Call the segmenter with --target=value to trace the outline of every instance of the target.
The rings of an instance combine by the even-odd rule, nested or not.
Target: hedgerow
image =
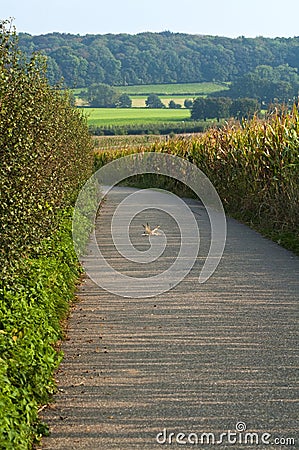
[[[38,54],[29,61],[25,61],[19,51],[16,34],[10,22],[2,21],[0,25],[0,221],[1,225],[0,246],[0,449],[29,449],[35,439],[39,438],[41,428],[38,424],[38,407],[46,401],[54,389],[53,372],[62,356],[54,349],[56,341],[62,337],[61,320],[66,316],[80,271],[73,247],[71,234],[72,206],[79,190],[92,171],[92,144],[86,121],[80,112],[72,106],[69,96],[60,89],[49,86],[45,76],[45,63]]]

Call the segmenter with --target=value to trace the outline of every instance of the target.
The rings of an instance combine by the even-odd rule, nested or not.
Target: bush
[[[48,396],[54,389],[53,372],[61,358],[52,345],[61,337],[60,319],[66,315],[80,271],[73,248],[71,234],[71,208],[79,190],[92,171],[92,144],[86,121],[78,110],[72,106],[69,96],[58,88],[50,88],[45,77],[46,68],[43,59],[36,55],[27,63],[17,49],[17,37],[9,22],[0,22],[0,190],[1,194],[0,219],[2,229],[0,240],[0,449],[31,449],[32,441],[40,435],[37,419],[38,406],[47,401]]]
[[[188,109],[191,109],[193,106],[193,100],[189,99],[185,99],[184,103],[184,107]]]
[[[125,94],[125,93],[120,95],[116,103],[116,107],[125,108],[131,108],[132,106],[132,101],[129,95]]]
[[[56,212],[71,205],[79,188],[90,173],[92,161],[91,153],[92,145],[85,120],[80,111],[71,105],[68,95],[57,88],[51,88],[46,81],[44,62],[37,56],[33,57],[29,63],[24,62],[16,47],[17,41],[15,34],[10,35],[3,23],[0,38],[0,100],[1,104],[0,117],[0,188],[1,195],[0,212],[0,221],[2,225],[0,262],[2,281],[6,281],[4,274],[9,273],[12,266],[26,254],[34,253],[41,239],[51,235],[58,225]]]

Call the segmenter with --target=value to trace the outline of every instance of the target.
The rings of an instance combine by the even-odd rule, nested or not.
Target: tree
[[[207,81],[235,81],[246,74],[254,72],[257,78],[279,81],[295,82],[298,76],[299,64],[299,51],[298,38],[260,38],[249,39],[242,37],[234,39],[216,36],[203,36],[174,33],[170,35],[159,33],[141,33],[135,36],[127,34],[89,35],[84,36],[54,33],[38,36],[20,33],[19,38],[22,49],[29,58],[35,52],[41,51],[52,58],[57,65],[48,72],[52,83],[62,75],[67,86],[83,87],[95,83],[103,82],[110,85],[122,85],[164,83],[181,83]],[[239,97],[253,97],[250,93],[240,92]]]
[[[185,99],[184,104],[185,108],[190,109],[192,108],[193,104],[193,100],[189,99]]]
[[[108,85],[103,83],[93,84],[88,88],[88,100],[91,107],[96,107],[103,108],[108,107],[112,108],[115,107],[118,99],[118,93],[116,89]]]
[[[177,103],[176,103],[172,100],[171,100],[168,105],[169,108],[172,109],[179,109],[181,108],[181,104]]]
[[[198,97],[194,100],[191,112],[191,118],[194,120],[201,120],[201,119],[205,120],[207,119],[206,108],[206,100],[202,97]]]
[[[211,119],[213,118],[217,118],[218,123],[220,119],[221,118],[228,118],[229,116],[229,108],[231,103],[231,99],[227,97],[208,97],[206,100],[206,117]]]
[[[132,107],[132,102],[131,98],[126,94],[124,93],[120,95],[116,103],[116,106],[122,108],[128,108]]]
[[[51,58],[50,63],[49,70],[54,70],[57,75],[57,68],[61,68],[60,69],[61,74],[65,80],[67,80],[69,85],[73,86],[80,86],[84,85],[84,79],[86,75],[87,71],[88,63],[86,59],[82,57],[74,50],[66,46],[63,46],[50,53]]]
[[[206,120],[207,118],[212,119],[217,118],[218,122],[221,118],[225,118],[229,117],[229,110],[231,102],[231,99],[226,97],[209,97],[207,98],[199,97],[194,100],[192,109],[191,114],[191,118],[197,120],[202,119]]]
[[[268,104],[274,101],[284,103],[293,102],[294,97],[298,96],[299,80],[298,70],[285,64],[274,67],[266,65],[259,65],[252,71],[236,79],[231,85],[231,89],[226,93],[233,98],[255,98],[259,100],[261,104]]]
[[[235,99],[230,106],[230,115],[235,118],[240,120],[245,119],[251,118],[258,110],[259,112],[259,104],[257,99],[245,98],[241,98],[239,99]]]
[[[165,106],[159,97],[155,94],[150,94],[147,98],[145,102],[147,107],[150,108],[165,108]]]
[[[59,83],[60,82],[62,78],[62,74],[58,65],[54,59],[49,56],[48,56],[46,60],[47,62],[47,69],[46,73],[47,77],[48,80],[51,85],[55,85]]]

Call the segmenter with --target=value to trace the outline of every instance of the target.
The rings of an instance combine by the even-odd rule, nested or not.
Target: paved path
[[[175,448],[188,447],[211,448],[205,442],[213,436],[202,436],[202,432],[214,433],[218,447],[229,449],[248,448],[275,449],[296,447],[273,445],[276,438],[296,438],[298,411],[296,404],[298,364],[296,360],[297,347],[296,334],[297,330],[299,258],[233,220],[228,220],[228,238],[224,256],[214,276],[203,285],[198,285],[197,278],[208,243],[201,247],[200,257],[189,275],[174,289],[155,298],[139,299],[127,299],[108,293],[95,285],[90,279],[85,279],[79,291],[80,302],[73,308],[69,323],[68,338],[62,346],[66,356],[57,375],[59,389],[52,406],[43,412],[43,419],[50,423],[51,437],[43,439],[42,449],[91,449],[156,449],[164,446],[156,441],[156,435],[165,429],[172,442],[178,433],[185,433],[186,437],[179,436],[178,440],[196,442],[195,432],[200,444],[166,445]],[[112,245],[106,234],[114,208],[125,194],[125,189],[110,195],[98,219],[99,238],[105,244],[107,252],[113,254]],[[164,231],[172,230],[173,248],[177,245],[177,232],[170,218],[157,211],[150,211],[149,223],[163,223]],[[204,241],[208,241],[208,225],[204,210],[194,200],[187,200],[200,224]],[[222,432],[235,431],[236,423],[245,422],[248,431],[257,433],[246,439],[254,439],[255,444],[244,446],[245,432],[234,435],[220,437]],[[145,245],[141,225],[145,217],[141,214],[131,226],[138,246]],[[140,265],[124,266],[124,260],[115,258],[115,264],[123,265],[124,269],[140,271]],[[269,445],[261,443],[262,433],[270,433],[263,438]],[[234,438],[241,439],[240,443],[234,443]],[[163,434],[158,436],[161,443],[164,438]]]

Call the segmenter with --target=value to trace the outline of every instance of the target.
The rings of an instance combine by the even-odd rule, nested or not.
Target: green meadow
[[[115,88],[121,92],[132,96],[136,96],[154,94],[165,96],[181,95],[185,96],[206,95],[228,89],[228,85],[223,83],[201,82],[202,83],[167,84],[144,85],[124,86],[120,86]]]
[[[137,108],[145,107],[145,101],[150,94],[155,94],[159,96],[166,107],[172,99],[183,107],[185,99],[192,99],[198,96],[205,96],[225,90],[229,89],[229,83],[200,82],[202,83],[171,84],[157,84],[145,85],[123,86],[115,86],[115,89],[122,93],[128,94],[132,100],[132,107]],[[85,88],[71,89],[77,100],[77,104],[81,107],[85,102],[81,100],[80,95],[88,90]]]
[[[184,121],[190,119],[190,111],[186,109],[159,109],[137,108],[86,108],[85,112],[87,119],[89,125],[99,126],[123,126],[137,124],[148,124],[152,123]]]

